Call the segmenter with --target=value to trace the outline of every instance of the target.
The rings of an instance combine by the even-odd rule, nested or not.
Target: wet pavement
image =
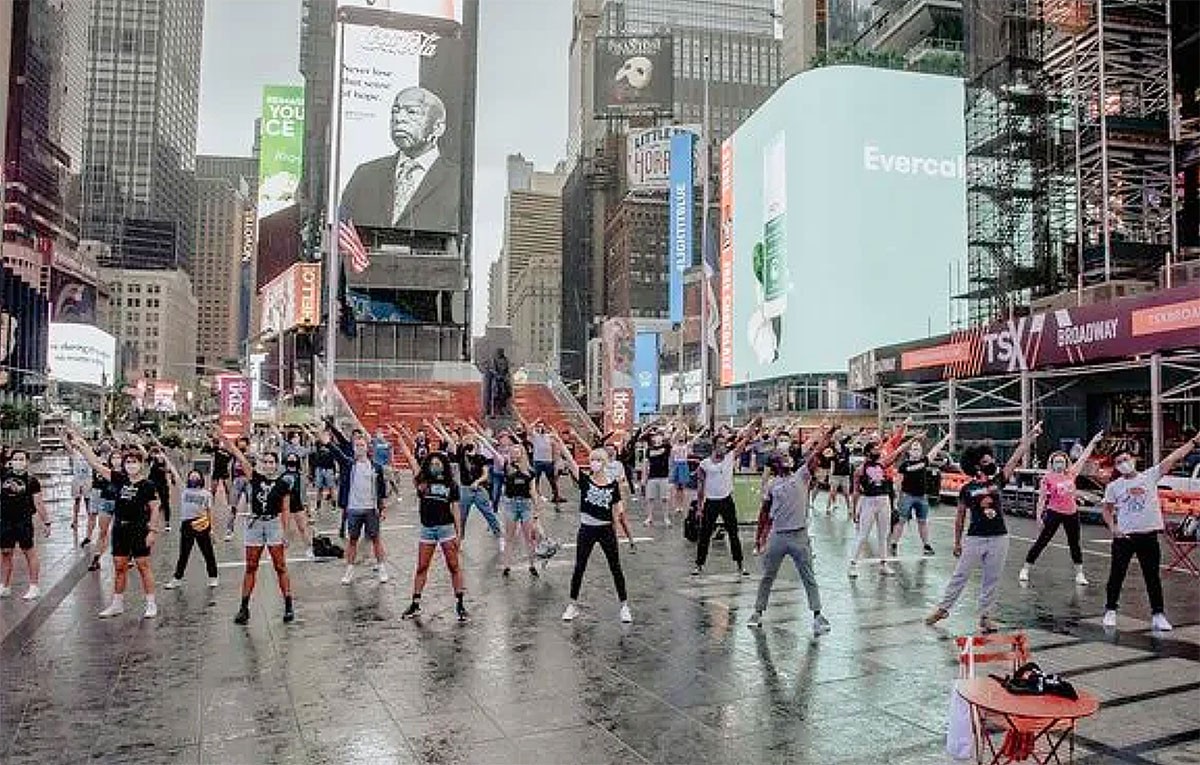
[[[241,547],[237,542],[218,543],[221,587],[209,591],[196,553],[181,591],[159,591],[160,618],[142,621],[139,581],[131,574],[126,616],[109,622],[96,619],[111,585],[111,568],[80,575],[60,603],[48,598],[36,628],[6,643],[0,659],[0,763],[21,763],[572,763],[950,763],[943,751],[949,693],[957,668],[952,636],[972,631],[977,576],[950,619],[933,629],[921,622],[952,570],[950,509],[935,509],[933,558],[922,559],[914,528],[902,543],[898,577],[881,577],[868,565],[856,581],[846,577],[846,553],[852,534],[843,512],[813,518],[817,575],[832,633],[814,641],[803,589],[787,563],[779,576],[763,630],[748,629],[758,579],[736,577],[723,542],[715,545],[705,577],[689,577],[694,548],[673,529],[636,527],[637,553],[621,545],[635,624],[620,625],[607,567],[597,549],[585,580],[580,619],[562,623],[574,550],[565,548],[536,581],[518,564],[509,580],[500,577],[496,547],[480,517],[470,518],[466,560],[470,623],[457,623],[445,568],[435,559],[419,622],[398,619],[408,600],[416,542],[415,513],[409,500],[384,522],[393,580],[381,586],[364,564],[351,587],[341,586],[342,564],[293,560],[297,621],[285,626],[273,571],[263,566],[248,628],[231,624],[239,599]],[[1119,633],[1108,634],[1100,627],[1108,545],[1097,527],[1084,529],[1090,587],[1075,588],[1065,546],[1048,548],[1026,588],[1015,577],[1035,528],[1030,520],[1010,519],[1012,543],[998,618],[1030,635],[1034,659],[1102,699],[1101,711],[1079,727],[1077,763],[1200,763],[1200,580],[1176,572],[1164,575],[1173,634],[1150,635],[1145,594],[1135,565],[1126,587]],[[568,504],[561,515],[545,512],[552,533],[570,543],[578,518]],[[178,532],[154,554],[160,587],[174,563]],[[26,603],[4,602],[4,624]],[[70,570],[72,555],[60,552],[57,571]],[[13,590],[23,592],[24,566],[19,562]],[[66,546],[65,526],[58,527],[55,544]]]

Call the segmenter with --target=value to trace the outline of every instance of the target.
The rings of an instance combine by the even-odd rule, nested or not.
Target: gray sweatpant
[[[821,610],[820,595],[812,564],[812,554],[809,538],[806,529],[792,531],[772,532],[769,537],[763,557],[763,573],[759,585],[756,606],[757,612],[763,612],[767,606],[772,587],[784,557],[791,557],[806,591],[809,606],[812,611],[817,612]]]
[[[944,610],[949,611],[960,596],[973,569],[979,566],[982,570],[982,580],[979,601],[979,617],[989,617],[997,597],[1009,546],[1009,538],[1005,535],[1001,536],[982,537],[966,536],[962,544],[962,553],[957,562],[956,568],[947,584],[940,606]]]

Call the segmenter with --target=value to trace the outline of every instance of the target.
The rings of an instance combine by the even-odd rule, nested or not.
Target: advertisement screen
[[[52,270],[50,282],[50,306],[52,322],[92,324],[97,324],[97,291],[94,285],[63,271]]]
[[[634,386],[634,353],[635,333],[631,319],[623,317],[609,318],[601,325],[602,363],[602,385],[604,394],[605,430],[617,433],[627,433],[632,427],[634,416],[633,390]]]
[[[246,434],[251,421],[251,398],[250,383],[245,377],[228,375],[219,377],[217,382],[220,408],[219,413],[219,429],[222,435],[232,439]]]
[[[634,380],[634,402],[635,414],[639,419],[647,415],[656,415],[660,408],[659,371],[659,334],[650,332],[638,332],[635,339],[633,376]]]
[[[700,403],[701,381],[701,373],[699,369],[685,371],[682,375],[675,373],[663,374],[660,379],[660,385],[661,403],[664,408],[683,405],[694,405]]]
[[[673,45],[671,36],[596,37],[594,87],[597,116],[611,116],[633,114],[648,114],[671,115],[674,109],[673,86]]]
[[[726,385],[796,374],[842,370],[849,356],[864,349],[945,332],[948,325],[950,265],[965,263],[966,233],[963,86],[959,79],[874,68],[838,66],[810,70],[788,80],[723,146],[721,194],[721,384]]]
[[[317,263],[295,263],[260,290],[261,318],[259,333],[266,335],[276,335],[299,326],[315,326],[320,322],[321,266]]]
[[[304,113],[305,99],[303,86],[269,85],[264,87],[261,113],[258,199],[257,208],[259,217],[265,217],[293,204],[301,178],[304,136]]]
[[[457,21],[461,23],[463,19],[463,7],[466,0],[337,0],[337,9],[350,8],[363,9],[431,17]]]
[[[627,187],[630,192],[659,192],[668,190],[672,139],[677,133],[690,133],[693,137],[693,165],[700,166],[702,145],[699,140],[702,128],[697,125],[680,125],[654,128],[630,129],[627,140],[626,171]]]
[[[82,324],[52,322],[49,326],[49,344],[48,363],[50,376],[61,382],[94,385],[112,385],[115,377],[116,341],[113,336],[93,326]]]
[[[394,14],[381,14],[387,25],[344,24],[339,158],[340,212],[358,227],[397,229],[414,232],[453,233],[459,230],[461,197],[461,138],[465,100],[465,48],[459,23]]]
[[[694,213],[694,170],[693,159],[694,135],[687,132],[675,133],[671,141],[671,157],[669,169],[668,236],[670,259],[668,287],[668,314],[671,321],[676,323],[683,322],[684,306],[684,275],[687,269],[693,265]]]

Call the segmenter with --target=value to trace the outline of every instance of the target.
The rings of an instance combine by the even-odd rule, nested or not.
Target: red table
[[[1099,707],[1099,700],[1084,691],[1078,691],[1078,700],[1046,695],[1019,695],[1010,693],[992,677],[956,681],[956,692],[970,705],[975,736],[977,762],[998,765],[1031,759],[1040,765],[1064,762],[1059,753],[1064,743],[1068,745],[1067,762],[1073,762],[1075,726],[1078,720],[1095,714]],[[984,716],[1002,720],[1006,741],[998,748],[984,725]],[[1043,751],[1038,751],[1039,742],[1044,744]]]

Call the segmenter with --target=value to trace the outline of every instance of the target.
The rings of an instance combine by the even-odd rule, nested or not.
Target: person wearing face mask
[[[173,472],[174,468],[170,464],[166,453],[162,446],[155,441],[155,446],[149,454],[148,471],[148,479],[155,485],[160,501],[160,511],[164,524],[164,533],[171,533],[170,518],[172,489],[176,484]]]
[[[438,432],[454,454],[459,469],[461,514],[460,535],[465,542],[465,526],[472,508],[477,508],[484,518],[491,532],[498,541],[500,553],[505,551],[505,539],[491,499],[488,484],[490,480],[489,465],[493,460],[494,450],[472,432],[466,433],[460,441],[443,429]]]
[[[92,482],[94,494],[92,504],[98,515],[99,536],[93,551],[93,557],[88,567],[88,571],[98,571],[101,567],[101,556],[108,547],[117,493],[117,487],[108,477],[93,469],[93,478]],[[120,450],[112,449],[103,461],[109,469],[108,475],[119,474],[124,470]]]
[[[749,571],[745,568],[737,522],[736,507],[733,497],[734,472],[741,455],[755,436],[761,424],[761,417],[756,417],[738,433],[731,444],[724,438],[718,435],[713,444],[713,453],[699,463],[697,497],[702,514],[696,561],[692,576],[701,576],[706,563],[713,533],[719,519],[728,534],[731,557],[738,571],[742,576],[749,576]]]
[[[68,437],[71,443],[80,449],[94,469],[113,484],[115,496],[112,533],[112,552],[114,567],[114,588],[111,603],[99,613],[99,618],[112,618],[124,613],[124,595],[127,583],[129,565],[131,558],[139,574],[145,600],[143,618],[155,618],[158,612],[150,556],[161,530],[159,511],[160,504],[158,490],[147,474],[144,455],[139,451],[129,451],[123,457],[121,473],[113,472],[99,459],[78,433],[70,432]]]
[[[669,529],[671,522],[669,503],[670,491],[670,467],[671,449],[664,435],[657,429],[649,435],[644,455],[645,463],[644,469],[646,478],[644,492],[646,507],[645,526],[651,526],[656,508],[661,512],[664,524]]]
[[[1081,529],[1077,506],[1075,481],[1103,436],[1102,432],[1096,434],[1074,462],[1070,463],[1068,453],[1061,451],[1052,452],[1047,462],[1049,469],[1042,477],[1039,488],[1036,511],[1040,532],[1038,538],[1028,552],[1018,576],[1020,582],[1025,583],[1029,581],[1030,569],[1061,526],[1065,531],[1072,561],[1075,568],[1075,583],[1083,587],[1089,584],[1083,569],[1083,557],[1080,541]]]
[[[514,445],[509,448],[509,458],[506,465],[504,496],[503,500],[506,519],[506,548],[503,554],[503,576],[510,576],[511,556],[518,532],[525,544],[528,555],[529,573],[535,578],[539,576],[535,563],[534,503],[533,494],[536,473],[529,460],[529,456],[521,447]]]
[[[671,463],[670,467],[671,483],[674,489],[674,512],[681,515],[687,506],[687,494],[691,481],[691,472],[689,462],[691,446],[686,426],[681,425],[679,430],[674,435],[670,455]]]
[[[42,493],[42,488],[37,478],[29,473],[29,455],[24,449],[14,449],[9,453],[6,468],[0,476],[0,597],[11,596],[11,582],[14,566],[14,550],[19,547],[26,562],[29,584],[23,599],[30,602],[40,596],[39,578],[40,564],[34,541],[35,537],[33,518],[36,514],[41,522],[44,536],[49,537],[51,528]]]
[[[350,585],[353,580],[359,539],[365,531],[366,537],[371,541],[380,583],[385,584],[390,580],[386,565],[386,555],[380,530],[386,511],[387,487],[383,468],[372,461],[366,434],[356,433],[352,441],[331,424],[329,429],[336,442],[335,454],[338,460],[340,473],[343,477],[339,492],[339,505],[343,510],[349,535],[346,553],[347,568],[341,580],[342,585]]]
[[[316,507],[317,514],[321,512],[323,501],[333,505],[338,488],[337,468],[338,464],[334,451],[331,435],[327,429],[322,429],[317,435],[317,440],[310,457],[309,464],[315,488],[317,492]]]
[[[290,516],[295,522],[296,527],[306,547],[306,557],[310,560],[316,560],[312,547],[312,540],[313,536],[310,524],[309,511],[306,505],[306,494],[303,477],[301,456],[293,452],[286,455],[283,460],[283,479],[288,483],[290,496]]]
[[[1144,471],[1137,472],[1135,455],[1124,449],[1114,455],[1115,478],[1106,487],[1103,503],[1104,521],[1113,535],[1111,565],[1106,588],[1106,603],[1103,626],[1115,630],[1120,595],[1130,562],[1136,557],[1142,570],[1150,605],[1152,630],[1160,632],[1173,630],[1165,615],[1160,566],[1161,555],[1158,537],[1165,528],[1157,489],[1158,481],[1200,445],[1200,434],[1187,440],[1160,463]]]
[[[423,462],[408,448],[406,441],[409,434],[404,430],[405,437],[399,440],[398,445],[409,465],[415,466],[414,483],[417,492],[420,526],[418,552],[411,602],[402,615],[402,619],[412,619],[421,615],[421,600],[431,562],[436,551],[440,549],[449,572],[456,601],[456,614],[459,622],[466,622],[469,617],[464,601],[465,585],[460,559],[461,519],[459,509],[459,487],[451,473],[449,460],[445,454],[438,452],[431,453]]]
[[[180,547],[173,578],[164,585],[164,589],[176,589],[182,586],[187,565],[193,545],[198,546],[204,559],[208,577],[208,586],[211,590],[219,585],[218,570],[212,539],[213,499],[212,493],[206,488],[204,479],[199,471],[192,469],[188,473],[180,494]],[[173,464],[170,468],[175,471]]]
[[[583,579],[593,548],[599,543],[608,564],[620,606],[619,618],[622,623],[632,623],[633,619],[628,603],[625,579],[621,565],[615,526],[620,524],[629,535],[620,481],[614,480],[606,469],[610,458],[606,449],[594,449],[589,456],[590,474],[583,473],[578,464],[559,438],[558,444],[567,455],[567,468],[580,489],[580,524],[577,534],[576,557],[570,588],[570,600],[561,617],[563,621],[573,621],[579,614],[578,601]]]
[[[905,458],[897,464],[896,469],[900,477],[900,495],[898,505],[899,520],[891,526],[890,551],[892,558],[898,555],[898,545],[909,520],[915,517],[919,535],[923,545],[923,555],[934,556],[934,550],[930,543],[928,519],[930,508],[927,496],[928,475],[932,462],[951,440],[948,434],[925,454],[920,441],[915,441],[909,445]]]
[[[874,528],[880,562],[880,573],[885,576],[894,575],[895,571],[884,557],[887,551],[886,542],[891,525],[891,483],[888,477],[889,467],[899,456],[907,451],[907,446],[893,450],[885,456],[881,442],[871,440],[864,449],[865,463],[855,472],[851,502],[853,519],[857,526],[848,573],[850,578],[858,577],[858,563]]]
[[[1003,468],[999,468],[990,445],[973,445],[964,450],[960,462],[961,469],[969,478],[960,491],[955,523],[953,555],[959,560],[939,604],[926,618],[926,624],[932,625],[946,618],[962,593],[973,570],[978,567],[982,573],[979,598],[979,628],[982,633],[994,632],[998,627],[992,616],[1007,556],[1008,540],[1001,499],[1003,490],[1042,432],[1040,421],[1019,441],[1012,455]]]
[[[295,617],[290,578],[287,568],[285,540],[290,511],[290,485],[282,477],[278,455],[269,451],[261,455],[256,468],[237,445],[225,443],[246,476],[246,490],[249,496],[249,515],[244,532],[245,566],[240,607],[234,618],[234,624],[246,625],[250,618],[249,604],[256,582],[258,568],[264,548],[270,556],[284,603],[283,621],[290,624]]]

